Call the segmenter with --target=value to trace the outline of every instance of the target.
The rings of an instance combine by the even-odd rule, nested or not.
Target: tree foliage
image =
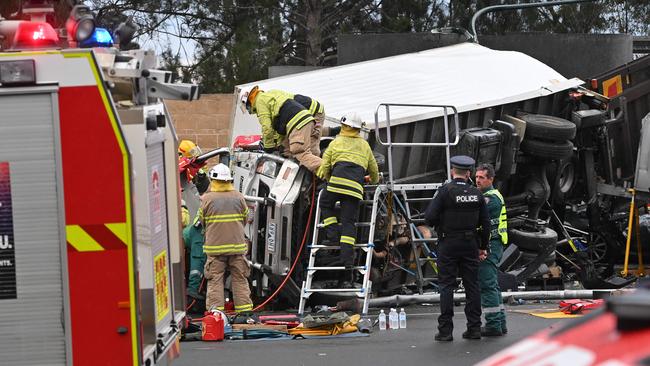
[[[265,78],[269,65],[298,65],[321,66],[336,65],[337,37],[342,33],[426,32],[436,28],[453,26],[469,29],[471,17],[477,10],[487,6],[505,3],[519,3],[519,0],[253,0],[84,0],[94,10],[101,25],[112,28],[129,19],[139,26],[137,41],[144,47],[151,47],[153,43],[163,50],[162,61],[164,66],[173,70],[177,80],[195,80],[201,82],[206,92],[231,92],[236,84]],[[594,2],[514,11],[503,11],[483,15],[477,22],[478,34],[500,34],[519,31],[571,33],[593,33],[604,32],[646,34],[650,31],[650,2],[646,0],[599,0]],[[0,16],[14,12],[19,0],[1,0]],[[195,46],[184,47],[187,43]]]

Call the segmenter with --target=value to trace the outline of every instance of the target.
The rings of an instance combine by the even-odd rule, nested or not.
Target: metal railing
[[[458,144],[460,136],[460,128],[457,108],[453,106],[447,105],[419,104],[385,103],[380,103],[377,107],[375,113],[375,137],[378,143],[387,147],[387,154],[389,178],[388,185],[392,190],[394,179],[393,173],[392,146],[401,147],[445,147],[446,153],[447,175],[447,179],[451,179],[450,173],[451,169],[450,162],[450,146],[454,146]],[[391,135],[390,110],[390,106],[396,107],[431,108],[442,108],[443,112],[444,132],[445,138],[444,142],[393,142]],[[387,142],[381,141],[379,122],[379,111],[382,106],[385,108],[386,114],[386,132]],[[455,138],[453,142],[450,142],[449,121],[450,109],[454,118]]]

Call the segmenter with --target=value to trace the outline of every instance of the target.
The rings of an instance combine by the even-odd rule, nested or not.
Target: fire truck
[[[25,1],[12,19],[0,19],[0,319],[3,326],[0,341],[1,363],[9,365],[152,365],[170,362],[179,352],[178,342],[185,315],[184,277],[180,220],[180,192],[177,159],[177,136],[163,99],[193,100],[200,96],[197,85],[170,83],[171,73],[157,69],[156,53],[144,50],[119,51],[117,45],[128,43],[134,31],[127,23],[112,31],[97,27],[89,9],[82,5],[73,6],[64,28],[53,26],[54,1]]]

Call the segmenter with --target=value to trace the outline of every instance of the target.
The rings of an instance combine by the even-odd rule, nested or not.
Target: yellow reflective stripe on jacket
[[[238,244],[232,244],[210,245],[204,245],[203,248],[204,253],[209,254],[235,254],[244,253],[247,251],[248,247],[247,243],[242,243]]]
[[[347,195],[352,196],[361,200],[363,197],[361,193],[351,190],[343,189],[335,187],[330,186],[332,185],[327,185],[327,190],[334,193],[338,193]]]
[[[340,242],[343,243],[351,245],[354,245],[355,243],[355,238],[353,237],[342,235],[340,238]]]
[[[314,121],[313,116],[306,110],[302,110],[295,114],[287,123],[286,130],[288,134],[295,129],[299,129],[298,130],[308,123]]]
[[[324,109],[321,103],[320,103],[316,100],[313,98],[311,98],[311,104],[309,108],[309,112],[313,115],[317,114],[318,113],[324,113]]]
[[[356,132],[352,135],[342,131],[330,144],[324,153],[322,163],[317,173],[318,176],[326,179],[331,176],[332,169],[338,162],[349,162],[361,166],[369,175],[373,184],[379,182],[379,174],[378,167],[371,148],[366,140],[365,140]]]
[[[204,220],[206,224],[207,223],[228,222],[235,222],[243,220],[243,219],[248,215],[243,213],[241,214],[221,215],[217,215],[205,216]]]
[[[498,234],[501,239],[501,241],[505,246],[508,242],[507,219],[506,207],[504,199],[500,192],[496,189],[492,189],[484,193],[485,196],[495,196],[500,200],[501,204],[501,209],[500,214],[498,220]]]

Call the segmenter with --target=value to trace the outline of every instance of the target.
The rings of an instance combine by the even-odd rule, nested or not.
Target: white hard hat
[[[364,127],[365,126],[365,122],[363,122],[361,118],[357,113],[353,112],[352,112],[343,116],[340,121],[341,124],[344,125],[354,128],[360,129]]]
[[[221,163],[220,163],[211,168],[208,174],[209,178],[213,180],[228,181],[232,181],[233,179],[230,169],[225,164]]]

